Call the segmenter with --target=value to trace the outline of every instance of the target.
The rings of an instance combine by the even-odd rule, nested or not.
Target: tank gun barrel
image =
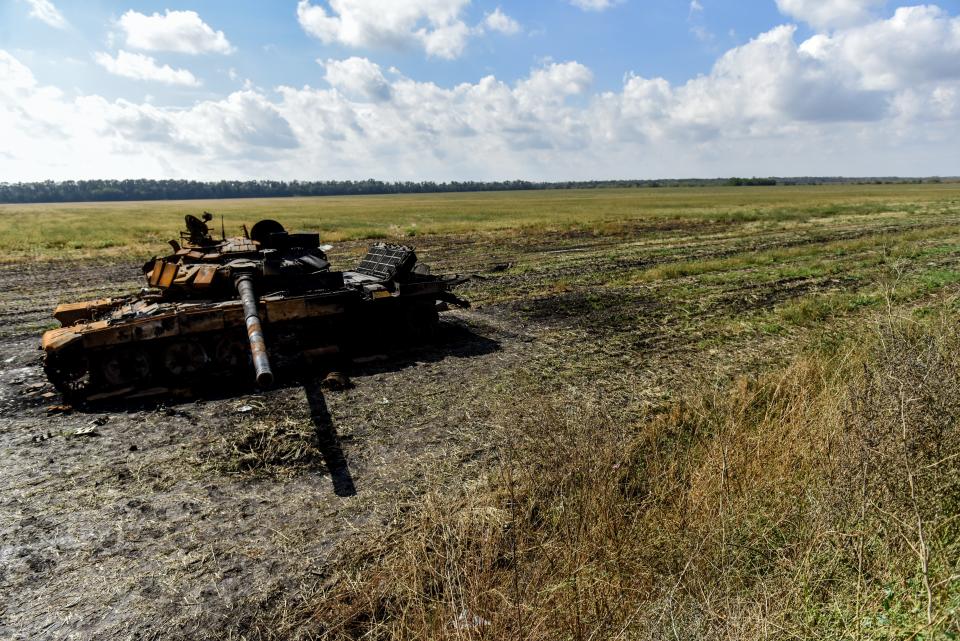
[[[258,300],[254,290],[252,273],[239,273],[235,279],[235,285],[243,305],[246,328],[256,375],[256,384],[262,388],[271,386],[274,378],[269,361],[258,310]]]

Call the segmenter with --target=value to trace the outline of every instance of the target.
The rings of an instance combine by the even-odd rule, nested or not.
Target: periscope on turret
[[[186,231],[170,243],[174,253],[147,261],[143,266],[145,288],[130,296],[58,305],[53,314],[62,326],[43,333],[40,346],[47,376],[70,403],[162,394],[170,390],[254,381],[263,388],[273,384],[275,364],[287,367],[312,356],[357,354],[399,341],[420,340],[430,336],[438,325],[438,313],[449,305],[469,306],[451,291],[466,278],[434,275],[418,261],[413,247],[376,242],[353,271],[333,271],[316,232],[291,233],[275,220],[262,220],[235,237],[227,237],[222,221],[219,239],[209,229],[213,216],[205,211],[201,218],[186,215]]]

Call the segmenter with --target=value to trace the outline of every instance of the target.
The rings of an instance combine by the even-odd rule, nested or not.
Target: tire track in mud
[[[69,262],[9,264],[0,264],[0,282],[5,283],[0,295],[0,337],[12,337],[25,332],[35,331],[45,325],[55,325],[51,315],[57,303],[113,296],[136,291],[142,284],[142,275],[139,269],[123,263],[67,261]]]
[[[797,234],[796,230],[774,230],[757,233],[742,241],[743,233],[730,232],[702,237],[694,237],[688,242],[670,244],[669,240],[638,246],[635,240],[622,239],[584,248],[559,264],[552,264],[539,268],[535,266],[521,274],[497,274],[486,277],[493,283],[511,289],[519,298],[529,292],[523,286],[532,281],[554,281],[588,274],[613,275],[622,272],[693,261],[720,260],[743,254],[802,247],[833,242],[854,240],[889,234],[899,234],[937,228],[948,223],[959,223],[960,219],[954,216],[939,220],[901,225],[884,225],[865,229],[861,226],[825,230],[815,234]],[[621,253],[642,255],[636,258],[611,257],[606,254],[618,247],[629,248]],[[536,259],[513,256],[515,263],[527,265]],[[668,255],[659,255],[664,251],[669,251]],[[731,245],[731,239],[739,240]]]

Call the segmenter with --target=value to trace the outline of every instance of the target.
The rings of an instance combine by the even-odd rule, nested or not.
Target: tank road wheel
[[[140,383],[148,379],[150,375],[150,363],[147,354],[140,350],[132,349],[122,349],[108,352],[101,363],[101,370],[105,381],[112,387],[123,387]]]
[[[168,373],[178,378],[187,378],[204,369],[210,361],[206,351],[198,340],[185,340],[174,342],[167,346],[163,353],[163,366]]]
[[[250,347],[245,335],[234,332],[224,334],[217,342],[214,351],[214,357],[217,367],[230,375],[237,375],[246,372],[250,362]]]
[[[46,355],[44,362],[44,369],[48,378],[68,402],[75,402],[83,400],[93,389],[94,383],[89,360],[85,354],[75,352],[66,354],[54,353]]]

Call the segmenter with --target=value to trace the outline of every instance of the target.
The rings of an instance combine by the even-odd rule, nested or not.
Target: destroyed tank
[[[451,290],[466,279],[458,276],[436,276],[418,262],[413,247],[376,242],[353,271],[332,270],[317,233],[289,233],[275,220],[262,220],[238,237],[214,237],[208,225],[213,216],[205,212],[202,219],[189,215],[179,241],[170,241],[174,253],[149,260],[143,267],[146,285],[137,295],[58,305],[53,314],[62,326],[43,333],[41,345],[47,377],[70,403],[148,396],[175,390],[228,385],[243,376],[263,389],[274,383],[273,362],[281,366],[328,357],[359,354],[430,336],[438,324],[438,313],[449,305],[469,306]]]

